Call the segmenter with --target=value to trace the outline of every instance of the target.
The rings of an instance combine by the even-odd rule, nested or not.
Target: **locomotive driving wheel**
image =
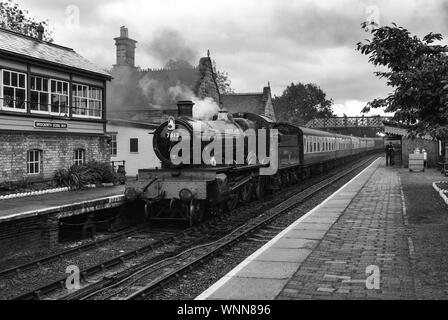
[[[237,207],[239,198],[237,194],[232,193],[229,197],[228,201],[226,203],[226,208],[228,211],[232,211],[233,210]]]
[[[252,197],[252,192],[253,186],[251,182],[248,182],[241,188],[240,193],[240,199],[242,203],[249,203]]]
[[[283,174],[282,172],[281,179],[281,183],[283,188],[290,186],[291,182],[291,178],[289,172],[284,172]]]
[[[187,215],[189,219],[190,226],[192,226],[199,223],[203,221],[204,217],[204,212],[203,207],[199,201],[195,199],[192,199],[189,204],[188,203],[187,210],[188,210]]]
[[[259,200],[263,198],[265,194],[266,189],[265,188],[265,182],[263,177],[258,177],[257,182],[256,180],[254,191],[255,197]]]

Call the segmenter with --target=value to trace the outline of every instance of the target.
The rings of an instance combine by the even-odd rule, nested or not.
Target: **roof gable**
[[[0,52],[3,51],[11,54],[39,60],[49,63],[80,70],[110,78],[110,74],[100,68],[71,49],[46,42],[21,34],[0,28]]]
[[[250,93],[246,94],[238,94],[222,95],[221,100],[223,104],[223,107],[233,113],[240,112],[247,112],[261,115],[265,113],[266,102],[264,99],[263,93]]]

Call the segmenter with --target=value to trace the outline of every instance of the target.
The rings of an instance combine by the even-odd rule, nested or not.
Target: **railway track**
[[[120,239],[124,239],[136,233],[145,229],[145,226],[139,226],[114,234],[114,235],[78,246],[57,252],[53,254],[42,257],[25,263],[1,270],[0,271],[0,278],[14,273],[19,273],[34,269],[35,268],[41,267],[45,264],[75,255],[81,253],[83,253],[91,249],[96,248],[105,244],[111,244],[115,241]]]
[[[101,280],[62,298],[68,300],[103,299],[123,299],[127,300],[144,299],[177,278],[203,264],[210,259],[224,251],[228,247],[252,235],[257,231],[271,233],[271,228],[267,225],[279,216],[290,211],[314,195],[348,175],[358,170],[372,161],[375,157],[371,157],[329,178],[325,179],[304,190],[297,192],[286,200],[244,223],[236,229],[225,235],[216,239],[208,235],[202,239],[202,243],[183,241],[182,245],[172,252],[165,252],[151,259],[116,274],[112,277],[105,277]]]

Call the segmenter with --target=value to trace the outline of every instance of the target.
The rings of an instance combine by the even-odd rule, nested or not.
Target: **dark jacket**
[[[394,150],[394,149],[393,145],[387,145],[386,148],[386,153],[390,155],[393,154]]]

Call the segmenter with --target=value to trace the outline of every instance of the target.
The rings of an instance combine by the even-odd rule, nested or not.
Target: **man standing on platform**
[[[392,142],[389,142],[389,145],[386,146],[386,166],[393,165],[394,165],[394,160],[393,162],[394,154],[394,148]]]

